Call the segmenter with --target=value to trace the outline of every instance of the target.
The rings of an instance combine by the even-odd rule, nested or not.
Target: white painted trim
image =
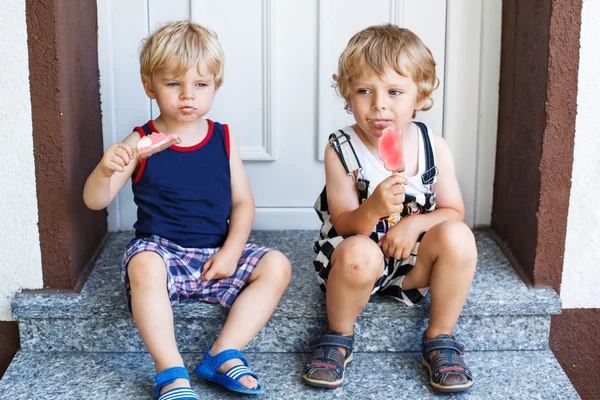
[[[393,24],[400,26],[405,26],[404,19],[404,12],[405,4],[404,0],[390,0],[390,16],[389,21]]]
[[[493,185],[495,174],[495,166],[498,120],[499,91],[501,42],[502,18],[502,0],[484,0],[482,11],[482,34],[480,55],[479,108],[478,140],[477,153],[476,182],[474,209],[474,226],[490,226],[491,218],[493,198]]]
[[[466,208],[465,222],[471,227],[490,224],[492,203],[497,123],[501,20],[501,0],[454,0],[447,2],[447,13],[444,128],[444,136],[448,143],[454,157],[457,176],[462,177],[460,184]]]
[[[316,159],[320,161],[324,161],[325,141],[320,137],[330,130],[329,124],[324,116],[331,115],[332,111],[332,102],[321,100],[332,97],[331,78],[331,71],[337,71],[337,67],[330,62],[325,62],[329,59],[328,55],[331,50],[331,38],[323,28],[326,24],[331,13],[331,2],[327,0],[318,0],[318,25],[317,29],[318,47],[318,61],[317,84],[318,89],[317,108],[317,133]]]
[[[115,75],[113,51],[113,26],[112,22],[113,4],[113,0],[99,0],[97,3],[97,10],[98,26],[105,29],[99,29],[98,36],[98,50],[100,90],[100,96],[102,107],[102,122],[103,130],[109,132],[111,138],[110,143],[104,143],[104,150],[111,144],[119,141],[116,134],[117,130],[116,123],[115,92],[114,77]],[[108,226],[121,228],[121,223],[120,196],[116,196],[112,202],[107,206],[108,216]]]
[[[262,135],[262,144],[259,146],[240,146],[240,151],[242,160],[247,161],[271,161],[276,160],[276,140],[274,132],[272,128],[274,124],[273,119],[276,114],[275,105],[272,100],[275,93],[273,72],[275,68],[272,63],[275,58],[274,51],[274,42],[275,38],[270,36],[271,32],[278,32],[274,26],[276,19],[274,15],[276,3],[271,0],[262,0],[261,4],[262,14],[262,103],[262,108],[263,112],[262,117],[263,130]]]
[[[278,230],[283,229],[306,230],[315,230],[320,227],[321,223],[315,211],[312,207],[300,208],[278,208],[267,207],[263,208],[257,208],[253,228],[255,230]]]

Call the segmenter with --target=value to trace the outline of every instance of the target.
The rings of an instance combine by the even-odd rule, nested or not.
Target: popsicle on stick
[[[402,131],[398,130],[393,127],[389,127],[384,129],[384,130],[378,141],[378,147],[379,157],[384,163],[385,168],[393,173],[404,171],[405,166],[404,165],[402,149]]]
[[[181,142],[177,134],[170,134],[166,135],[162,133],[158,132],[153,133],[143,137],[138,140],[137,145],[137,149],[139,153],[142,158],[146,158],[171,146]]]

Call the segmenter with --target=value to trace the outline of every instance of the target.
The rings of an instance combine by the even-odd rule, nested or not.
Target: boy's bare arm
[[[121,143],[113,145],[104,153],[103,158],[90,175],[85,184],[83,194],[83,199],[87,207],[93,210],[100,210],[108,206],[110,203],[132,175],[139,164],[140,158],[138,153],[133,151],[140,137],[138,132],[133,132]],[[121,161],[114,162],[109,160],[111,154],[121,154],[126,159],[128,155],[131,160],[123,162],[120,166]]]
[[[356,186],[351,176],[347,175],[339,157],[331,147],[327,146],[325,153],[326,186],[328,203],[330,214],[337,233],[340,235],[355,234],[369,235],[381,217],[401,210],[404,190],[402,183],[406,183],[406,179],[398,175],[392,176],[381,183],[373,194],[363,204],[359,204]]]
[[[242,163],[241,157],[237,142],[234,136],[230,132],[230,165],[232,196],[232,205],[228,235],[223,247],[224,250],[230,250],[236,253],[239,258],[250,234],[255,214],[255,204],[249,181]]]
[[[456,176],[453,157],[446,141],[440,136],[436,135],[434,138],[434,145],[436,158],[436,162],[439,172],[436,185],[436,191],[437,203],[436,208],[433,212],[412,216],[414,222],[419,224],[420,232],[426,231],[432,227],[446,220],[454,220],[463,221],[465,212],[464,208],[464,204],[461,192]]]

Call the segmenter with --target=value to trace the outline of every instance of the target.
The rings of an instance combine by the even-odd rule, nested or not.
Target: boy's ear
[[[141,77],[143,86],[145,91],[147,95],[150,99],[155,99],[155,95],[151,81],[148,76],[142,75]]]
[[[429,97],[423,97],[417,102],[415,110],[419,111],[423,109],[429,101]]]

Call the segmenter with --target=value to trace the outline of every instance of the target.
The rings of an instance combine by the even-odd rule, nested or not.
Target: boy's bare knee
[[[435,227],[437,232],[437,244],[442,252],[455,255],[460,257],[466,261],[471,260],[477,261],[477,249],[473,233],[467,225],[459,221],[446,221]]]
[[[156,253],[149,251],[144,251],[133,256],[129,262],[127,269],[129,280],[132,287],[147,287],[157,285],[164,285],[167,277],[166,267],[162,258]]]
[[[335,268],[340,273],[357,283],[369,284],[378,279],[381,275],[383,267],[383,254],[377,245],[370,238],[355,237],[347,239],[336,248],[332,262]]]
[[[260,262],[256,270],[260,270],[260,274],[266,276],[275,282],[285,284],[286,287],[291,280],[292,272],[291,264],[287,257],[282,253],[273,249],[265,255]]]

